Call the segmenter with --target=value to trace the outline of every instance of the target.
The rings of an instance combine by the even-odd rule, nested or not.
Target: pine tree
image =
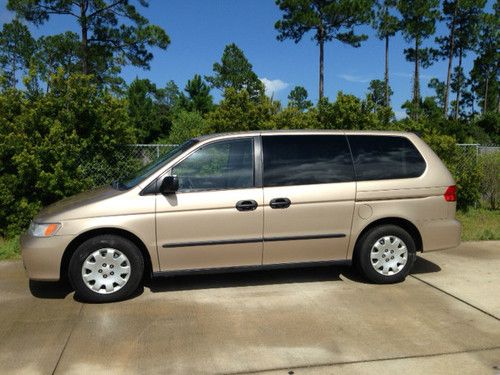
[[[313,32],[313,38],[319,46],[319,100],[324,96],[324,44],[335,39],[341,42],[358,48],[362,42],[368,38],[365,34],[355,34],[355,27],[369,22],[373,0],[275,0],[283,14],[282,19],[276,22],[275,27],[279,33],[277,37],[279,41],[290,39],[298,44],[306,33]]]
[[[422,47],[422,43],[428,38],[435,33],[435,23],[439,16],[439,9],[438,11],[439,0],[400,0],[398,3],[398,8],[402,16],[402,31],[406,40],[413,43],[415,47],[406,49],[405,53],[407,60],[414,63],[413,88],[413,96],[412,100],[414,108],[413,109],[414,116],[418,121],[418,109],[420,101],[420,83],[419,70],[420,66],[427,67],[432,63],[433,54],[431,49]]]

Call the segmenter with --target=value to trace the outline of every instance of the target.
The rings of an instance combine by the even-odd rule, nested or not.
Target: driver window
[[[250,188],[254,186],[253,157],[253,140],[250,138],[216,142],[200,148],[173,168],[172,175],[177,175],[179,180],[179,191],[193,191],[216,190],[237,189]]]

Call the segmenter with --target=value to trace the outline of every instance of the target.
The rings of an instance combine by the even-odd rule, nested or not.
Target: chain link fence
[[[133,145],[126,145],[110,157],[104,158],[97,156],[83,157],[80,165],[81,171],[83,176],[89,179],[91,187],[100,186],[111,183],[113,180],[126,178],[143,167],[166,153],[178,145],[172,144],[135,144]],[[465,173],[472,168],[476,168],[479,162],[480,156],[484,154],[491,153],[500,152],[500,146],[484,146],[477,144],[458,144],[455,170],[459,173]]]
[[[82,156],[80,167],[81,175],[89,181],[89,187],[95,187],[108,184],[117,179],[125,179],[131,175],[177,146],[174,144],[135,144],[133,145],[124,145],[120,150],[116,151],[111,155],[104,157],[101,155],[88,155]]]

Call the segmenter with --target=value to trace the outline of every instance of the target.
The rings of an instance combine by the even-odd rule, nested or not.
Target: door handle
[[[237,202],[235,208],[239,211],[251,211],[255,210],[258,206],[257,202],[254,200],[241,200]]]
[[[286,198],[274,198],[276,199],[272,199],[269,204],[271,208],[276,209],[283,209],[288,208],[291,204],[291,203],[290,199]]]

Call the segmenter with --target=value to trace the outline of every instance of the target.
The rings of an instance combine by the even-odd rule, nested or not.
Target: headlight
[[[60,229],[61,225],[60,223],[36,223],[32,222],[29,230],[32,235],[36,237],[49,237],[55,235],[58,230]]]

